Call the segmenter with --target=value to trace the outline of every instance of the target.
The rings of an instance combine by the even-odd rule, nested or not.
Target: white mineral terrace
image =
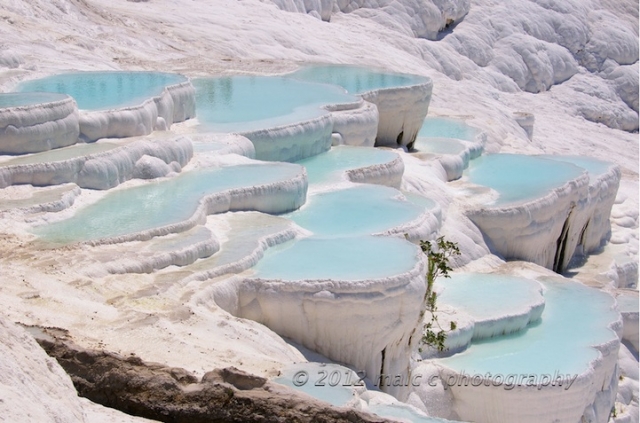
[[[9,421],[71,422],[147,421],[79,398],[70,379],[19,325],[36,325],[65,329],[76,344],[182,368],[200,377],[212,369],[234,366],[330,404],[400,422],[573,423],[623,423],[638,422],[638,4],[630,0],[568,0],[561,2],[466,0],[395,1],[167,0],[113,2],[58,0],[0,0],[0,274],[0,415]],[[462,255],[450,258],[451,278],[436,278],[437,310],[425,305],[427,260],[419,244],[442,237],[457,244]],[[443,351],[423,343],[426,323],[446,333]]]

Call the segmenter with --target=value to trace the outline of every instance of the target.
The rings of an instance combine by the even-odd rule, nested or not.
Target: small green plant
[[[424,306],[421,312],[420,320],[428,310],[431,314],[431,321],[425,324],[423,328],[424,330],[421,340],[422,344],[437,349],[440,353],[446,349],[445,344],[447,333],[440,325],[437,318],[437,295],[433,290],[433,286],[436,279],[441,276],[449,279],[449,273],[452,269],[449,264],[450,259],[454,256],[461,255],[457,244],[446,240],[442,236],[433,241],[420,241],[420,246],[423,253],[428,257],[428,267],[426,277],[427,287],[424,299]],[[450,324],[450,331],[454,330],[458,327],[453,320]]]

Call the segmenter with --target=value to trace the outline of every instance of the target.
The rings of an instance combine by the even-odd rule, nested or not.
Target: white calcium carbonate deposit
[[[373,378],[386,375],[422,375],[423,384],[380,387],[396,399],[372,389],[360,390],[348,406],[391,415],[428,415],[472,421],[537,423],[624,422],[638,421],[637,311],[622,297],[638,298],[638,3],[632,0],[513,0],[397,0],[152,0],[148,1],[0,0],[0,91],[7,94],[24,81],[69,71],[119,70],[172,72],[191,78],[237,74],[284,75],[310,64],[348,65],[426,77],[423,84],[365,92],[354,104],[326,106],[326,113],[308,121],[234,134],[200,133],[193,86],[189,82],[167,87],[159,97],[143,100],[138,106],[105,112],[78,111],[73,99],[0,108],[0,333],[0,413],[11,421],[137,421],[78,398],[69,378],[17,324],[63,327],[82,347],[102,349],[186,369],[200,376],[214,368],[233,366],[268,378],[289,377],[295,366],[318,372],[316,361],[338,361]],[[442,235],[458,244],[462,255],[451,262],[456,271],[513,274],[538,281],[565,270],[564,276],[617,297],[620,314],[600,323],[612,336],[594,350],[600,355],[581,371],[572,388],[556,398],[553,390],[526,387],[449,389],[425,381],[446,376],[442,366],[419,353],[425,265],[418,247],[403,239],[406,232],[410,241]],[[340,180],[314,186],[301,166],[289,180],[230,189],[204,196],[183,222],[107,238],[55,247],[33,234],[36,226],[65,219],[116,191],[162,183],[198,170],[250,164],[257,160],[293,161],[325,152],[333,146],[373,146],[395,148],[397,159],[347,168]],[[375,235],[376,242],[393,241],[411,249],[412,267],[392,275],[361,278],[264,278],[256,269],[283,246],[317,237],[282,214],[300,208],[320,192],[373,183],[398,189],[398,197],[426,208],[420,217]],[[601,172],[581,172],[545,194],[518,204],[492,205],[497,193],[468,183],[463,171],[480,152],[591,157],[614,164]],[[459,327],[449,340],[450,352],[471,351],[479,339],[517,330],[525,338],[528,328],[546,319],[538,293],[512,314],[483,319],[446,304],[440,309],[443,324],[456,321]],[[462,120],[480,134],[455,154],[428,154],[411,150],[426,113]],[[78,141],[116,142],[117,147],[50,161],[10,164],[16,155],[82,146]],[[557,355],[572,349],[558,340]],[[102,140],[136,135],[144,139]],[[397,399],[411,405],[398,412]],[[582,323],[567,318],[566,329]]]

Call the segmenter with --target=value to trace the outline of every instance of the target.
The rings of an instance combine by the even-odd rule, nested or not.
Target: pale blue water
[[[414,220],[419,217],[423,209],[410,202],[397,199],[400,194],[396,189],[375,185],[360,185],[354,188],[332,191],[309,196],[305,205],[297,211],[290,213],[287,217],[302,227],[311,231],[316,235],[329,236],[343,236],[366,235],[381,232]]]
[[[414,423],[445,423],[450,421],[448,420],[432,417],[423,416],[413,411],[407,407],[396,405],[375,404],[369,407],[369,411],[379,416],[394,419],[402,419]],[[423,380],[422,383],[426,383]]]
[[[0,167],[26,164],[43,163],[61,161],[74,158],[107,151],[120,146],[121,145],[98,141],[90,144],[79,143],[71,146],[55,149],[43,152],[20,156],[7,161],[0,162]]]
[[[575,282],[544,282],[546,306],[541,320],[518,333],[479,341],[473,341],[470,347],[463,352],[444,359],[438,359],[440,363],[460,372],[464,371],[468,374],[501,374],[505,376],[511,374],[553,374],[557,371],[563,374],[579,374],[587,370],[590,362],[598,357],[599,353],[592,346],[610,341],[616,338],[616,334],[607,326],[618,319],[618,313],[611,310],[614,298],[603,292]],[[503,301],[511,301],[506,294]]]
[[[458,154],[464,151],[465,147],[462,143],[455,139],[451,138],[434,138],[420,137],[416,139],[413,149],[419,152],[424,152],[438,154]]]
[[[395,152],[370,147],[337,146],[332,148],[327,152],[295,162],[305,167],[307,171],[309,183],[321,183],[342,180],[344,171],[379,164],[389,163],[399,157]]]
[[[108,71],[104,72],[88,72],[66,73],[24,82],[17,86],[20,92],[51,92],[68,94],[76,100],[79,110],[105,110],[129,106],[138,105],[150,98],[160,95],[166,86],[184,82],[188,80],[183,75],[154,72],[129,72]]]
[[[470,162],[469,167],[464,173],[470,182],[494,189],[500,194],[496,204],[501,205],[531,200],[544,196],[555,188],[559,188],[567,182],[580,176],[585,170],[572,164],[533,156],[510,154],[492,154],[482,156]]]
[[[63,100],[68,97],[65,95],[42,92],[35,93],[0,93],[0,108],[16,107],[33,105],[53,102]]]
[[[426,117],[418,135],[418,139],[422,137],[441,138],[455,138],[464,140],[473,141],[478,133],[478,130],[467,125],[463,120],[450,118],[434,117]]]
[[[344,88],[349,92],[355,94],[360,94],[365,92],[379,89],[409,86],[427,82],[426,78],[420,76],[414,75],[392,73],[380,71],[376,71],[366,68],[352,66],[330,65],[324,66],[313,66],[305,67],[287,76],[308,81],[338,85]]]
[[[255,277],[266,279],[278,279],[292,281],[325,279],[348,280],[357,280],[378,279],[396,275],[412,270],[416,263],[416,256],[418,252],[416,246],[402,239],[397,238],[366,236],[342,238],[321,238],[316,236],[288,242],[267,250],[264,257],[255,267]]]
[[[573,164],[587,170],[590,175],[596,177],[607,172],[613,165],[613,163],[606,162],[591,157],[585,156],[550,155],[540,155],[539,157]]]
[[[194,79],[193,83],[196,89],[196,95],[198,118],[202,125],[202,130],[221,132],[238,132],[269,128],[309,120],[328,113],[321,106],[356,102],[357,98],[348,94],[340,87],[306,82],[280,77],[234,76],[226,77]]]
[[[435,285],[439,293],[438,298],[438,304],[447,305],[463,310],[478,320],[485,320],[497,318],[506,315],[518,315],[537,298],[541,297],[541,285],[535,281],[514,276],[487,274],[455,274],[448,278],[437,278]]]
[[[418,194],[402,191],[403,195],[407,198],[407,200],[415,204],[420,207],[428,210],[432,209],[438,205],[435,201],[431,199]]]
[[[153,181],[137,187],[110,191],[99,201],[81,209],[69,219],[36,228],[33,232],[51,242],[68,242],[94,240],[134,233],[185,221],[193,215],[200,201],[204,196],[230,189],[266,184],[291,178],[301,173],[300,166],[280,163],[265,165],[239,165],[221,168],[197,170],[185,173],[173,178]]]

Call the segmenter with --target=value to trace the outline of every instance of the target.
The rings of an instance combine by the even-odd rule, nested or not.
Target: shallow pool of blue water
[[[53,242],[68,242],[94,240],[134,233],[181,222],[190,218],[196,210],[201,199],[205,196],[230,189],[267,184],[292,178],[300,174],[302,170],[299,166],[281,163],[265,165],[240,165],[187,172],[176,177],[154,181],[135,187],[110,191],[101,200],[81,209],[72,218],[36,228],[33,232],[47,240]]]
[[[399,191],[388,187],[373,185],[360,185],[353,188],[337,190],[313,195],[308,197],[306,204],[300,209],[288,215],[295,223],[317,235],[328,236],[343,236],[365,235],[377,233],[402,225],[418,218],[422,213],[424,209],[400,197]]]
[[[435,285],[439,292],[438,297],[438,303],[448,305],[465,311],[477,320],[488,320],[506,316],[522,314],[523,310],[540,298],[542,289],[541,285],[536,281],[515,276],[488,274],[454,274],[449,278],[438,278]]]
[[[364,236],[340,238],[326,238],[314,236],[288,242],[269,249],[262,260],[255,267],[255,277],[266,279],[277,279],[290,281],[332,279],[337,280],[372,280],[398,275],[413,269],[416,263],[417,247],[403,239],[386,237]]]
[[[463,371],[469,374],[533,374],[538,375],[559,373],[575,375],[587,371],[592,361],[598,358],[599,353],[593,346],[614,340],[618,336],[607,326],[619,318],[618,312],[612,310],[614,299],[609,295],[596,289],[572,282],[545,281],[545,310],[539,322],[518,333],[472,342],[471,346],[463,352],[437,361],[459,372]],[[505,294],[504,301],[510,301]]]
[[[470,162],[469,167],[464,173],[469,181],[475,184],[491,188],[498,192],[499,197],[495,205],[501,205],[532,200],[543,196],[555,189],[578,177],[583,173],[584,169],[570,163],[533,156],[510,154],[493,154],[482,156]]]
[[[436,154],[459,154],[464,151],[465,147],[461,142],[454,138],[418,137],[415,142],[413,149],[418,152],[422,152]]]
[[[296,123],[318,117],[328,113],[322,106],[355,102],[359,99],[348,94],[340,87],[295,80],[291,78],[251,76],[223,77],[194,79],[193,83],[196,89],[196,96],[198,116],[203,131],[227,132],[236,132],[251,131]]]
[[[451,118],[437,117],[426,117],[418,134],[418,138],[424,137],[435,138],[452,138],[473,141],[478,133],[478,130],[466,124],[464,120]]]
[[[414,85],[426,82],[428,80],[422,76],[395,73],[382,71],[378,71],[367,68],[353,66],[331,65],[324,66],[307,66],[287,76],[303,80],[337,85],[342,87],[350,93],[359,94],[369,91],[388,88],[401,87]]]
[[[156,72],[130,72],[107,71],[103,72],[87,72],[65,73],[23,82],[17,87],[20,92],[49,92],[66,94],[74,98],[80,110],[105,110],[130,106],[138,105],[151,98],[160,95],[166,86],[184,82],[188,79],[182,75]]]
[[[383,150],[371,147],[336,146],[332,148],[327,152],[295,162],[306,168],[310,185],[313,183],[317,184],[329,182],[336,182],[344,179],[344,172],[347,170],[356,169],[379,164],[389,163],[398,158],[397,154],[391,151]]]
[[[607,172],[614,165],[611,163],[586,156],[558,155],[542,155],[538,157],[552,160],[570,163],[582,168],[586,169],[590,176],[591,177],[597,177]]]

